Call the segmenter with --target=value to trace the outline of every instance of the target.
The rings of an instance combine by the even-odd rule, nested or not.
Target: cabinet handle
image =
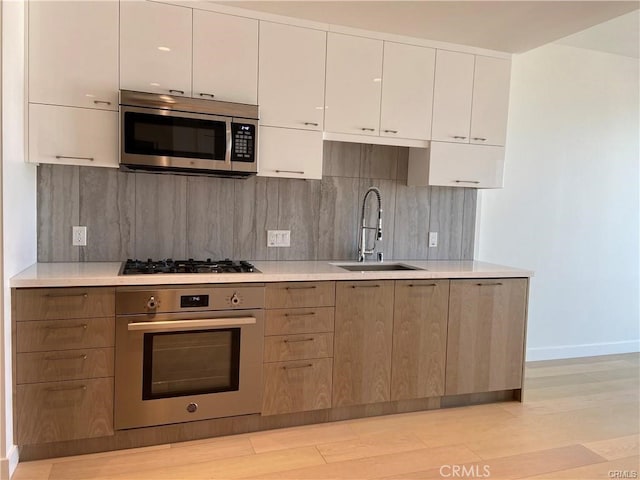
[[[500,282],[495,282],[497,283],[478,283],[475,285],[480,286],[500,286],[504,284]]]
[[[456,180],[453,182],[458,183],[465,183],[476,184],[480,184],[480,181],[470,180]]]
[[[287,370],[296,369],[313,367],[313,364],[311,363],[307,364],[294,366],[283,366],[282,368],[283,370]]]
[[[185,91],[175,89],[171,89],[170,88],[169,93],[177,93],[183,95],[185,94]]]
[[[351,288],[378,288],[381,286],[377,284],[374,285],[352,285]]]
[[[435,287],[438,285],[434,283],[430,283],[432,284],[409,284],[408,287]]]
[[[487,139],[488,138],[478,137],[472,137],[472,140],[481,141],[486,141]]]
[[[65,298],[70,297],[68,298],[75,297],[79,297],[88,298],[88,293],[84,292],[83,293],[69,294],[46,294],[45,297],[52,298]]]
[[[294,343],[305,342],[314,341],[314,338],[305,338],[301,339],[284,339],[283,342],[286,343]]]
[[[364,131],[369,131],[374,132],[375,130],[374,128],[370,128],[362,127],[361,130]]]
[[[399,132],[396,130],[383,130],[383,132],[387,133],[391,133],[396,134]]]
[[[111,105],[111,103],[110,101],[94,100],[94,104],[98,105],[99,104]]]
[[[304,125],[311,126],[319,126],[319,124],[315,122],[304,122]]]
[[[283,170],[280,170],[276,169],[277,170],[273,170],[277,173],[291,173],[296,174],[303,175],[306,173],[303,171]]]
[[[206,93],[199,93],[200,98],[201,97],[205,97],[206,96],[212,98],[216,97],[215,96],[214,94]]]
[[[77,355],[57,356],[59,357],[51,356],[47,356],[46,355],[45,360],[49,361],[64,360],[86,360],[88,355],[84,354],[80,354],[82,355]]]
[[[72,156],[68,156],[56,155],[55,159],[74,159],[81,160],[94,161],[94,158],[92,157],[84,157]]]
[[[291,313],[285,313],[284,316],[287,317],[294,317],[311,316],[315,316],[316,314],[316,312],[309,312],[305,313],[297,313],[299,314]]]
[[[48,387],[44,390],[51,392],[59,392],[66,391],[81,390],[86,391],[88,386],[84,385],[79,385],[81,386],[76,386],[54,387]]]
[[[88,328],[88,324],[84,323],[86,324],[66,325],[57,325],[55,326],[51,325],[44,327],[47,329],[51,330],[66,329],[70,329],[81,328],[86,330]]]
[[[315,289],[318,287],[315,285],[311,285],[313,286],[300,286],[290,287],[286,287],[286,290],[296,290],[311,289]]]
[[[455,135],[457,136],[452,136],[452,138],[457,139],[465,139],[468,137],[464,136],[459,136]]]

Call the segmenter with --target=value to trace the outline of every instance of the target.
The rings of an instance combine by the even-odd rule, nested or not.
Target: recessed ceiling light
[[[171,51],[171,48],[164,46],[157,46],[158,50],[167,52]]]
[[[159,87],[160,85],[159,83],[153,82],[149,84],[151,85],[149,86]]]

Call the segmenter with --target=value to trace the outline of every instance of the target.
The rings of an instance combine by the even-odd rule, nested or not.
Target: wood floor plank
[[[354,439],[317,445],[318,450],[324,458],[327,463],[331,463],[389,454],[421,449],[427,448],[427,445],[413,432],[386,432],[382,434],[372,434],[362,435]]]
[[[567,469],[541,475],[526,477],[522,480],[558,480],[562,479],[567,480],[599,480],[615,478],[613,472],[621,472],[617,478],[625,478],[620,476],[625,472],[629,474],[626,478],[640,478],[639,474],[640,466],[640,456],[635,455],[633,456],[607,462],[594,464],[582,467]],[[635,473],[635,477],[631,475]]]
[[[336,422],[338,423],[287,428],[279,430],[255,433],[250,435],[250,440],[254,449],[257,453],[314,445],[358,439],[357,435],[351,427],[348,422]]]
[[[49,461],[35,461],[33,462],[27,462],[19,463],[18,467],[12,477],[12,480],[48,480],[53,464]]]
[[[614,460],[636,455],[640,452],[640,435],[636,434],[632,435],[585,443],[583,445],[608,460]]]

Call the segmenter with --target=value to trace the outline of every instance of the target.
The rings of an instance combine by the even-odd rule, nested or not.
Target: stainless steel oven
[[[160,173],[175,173],[241,177],[257,173],[257,152],[258,106],[251,105],[122,90],[120,94],[120,165],[123,170],[142,170]]]
[[[122,287],[117,289],[116,300],[115,428],[123,429],[257,413],[261,410],[262,371],[264,286],[260,284],[253,286],[193,286],[176,288]]]

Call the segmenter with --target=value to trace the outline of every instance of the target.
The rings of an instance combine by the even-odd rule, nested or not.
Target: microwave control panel
[[[256,126],[248,123],[232,123],[233,148],[231,154],[231,161],[248,162],[255,162],[255,153],[256,147],[255,143],[256,135]]]

